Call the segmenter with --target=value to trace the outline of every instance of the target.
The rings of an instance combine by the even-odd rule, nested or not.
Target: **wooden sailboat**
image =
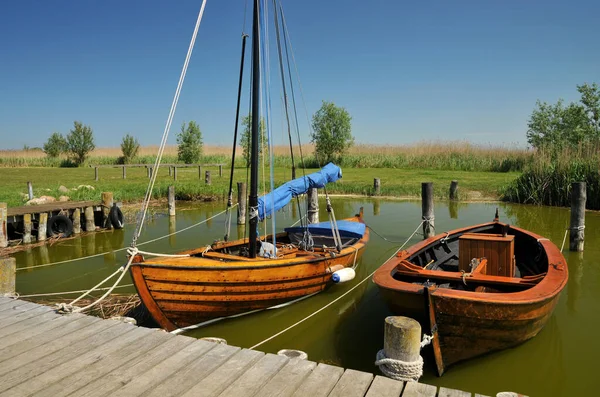
[[[158,324],[168,331],[196,324],[206,320],[264,309],[322,291],[331,282],[333,273],[344,268],[356,266],[369,239],[369,232],[363,221],[362,212],[351,218],[337,221],[328,200],[329,222],[289,228],[275,235],[257,236],[258,221],[267,217],[310,188],[319,188],[341,177],[341,170],[331,163],[322,168],[319,172],[292,180],[260,199],[257,197],[259,145],[259,117],[252,117],[250,190],[249,199],[249,238],[229,242],[225,241],[179,253],[185,257],[158,257],[147,261],[137,254],[130,267],[132,279],[142,301]],[[252,115],[258,115],[260,99],[259,30],[260,1],[254,1],[253,50]]]
[[[568,269],[564,257],[555,245],[547,239],[528,231],[496,221],[455,230],[429,238],[399,253],[378,269],[373,278],[394,313],[418,319],[425,331],[433,334],[433,350],[439,376],[443,374],[446,367],[454,363],[487,353],[515,346],[535,336],[543,327],[550,317],[568,278]]]

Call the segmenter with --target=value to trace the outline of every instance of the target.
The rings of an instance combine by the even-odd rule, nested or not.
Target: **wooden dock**
[[[305,360],[300,360],[168,333],[161,330],[139,327],[114,320],[105,320],[81,314],[59,315],[52,308],[20,300],[0,297],[0,396],[160,396],[309,396],[426,397],[472,396],[472,393],[417,383],[404,383],[368,373]]]

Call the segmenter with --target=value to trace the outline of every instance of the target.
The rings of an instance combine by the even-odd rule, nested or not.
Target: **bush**
[[[90,152],[95,149],[93,134],[93,131],[90,126],[84,125],[78,121],[74,121],[74,127],[67,136],[67,143],[66,147],[72,158],[75,164],[79,166],[83,164]]]
[[[311,140],[315,145],[315,154],[321,161],[326,162],[333,161],[335,156],[341,156],[354,144],[354,139],[351,133],[351,117],[347,111],[341,107],[337,107],[334,103],[323,101],[321,108],[313,115],[312,123],[313,131]]]
[[[250,156],[252,117],[251,115],[246,115],[242,120],[242,125],[244,129],[240,138],[240,145],[242,148],[243,156],[245,161],[246,167],[250,167]],[[266,136],[265,126],[264,119],[261,119],[259,125],[259,159],[264,153],[268,153],[268,142]]]
[[[129,163],[132,159],[136,157],[139,151],[140,147],[138,140],[131,135],[127,134],[123,139],[121,145],[122,155],[123,153],[122,159],[122,163],[125,164]]]
[[[43,146],[43,150],[49,158],[57,158],[60,154],[64,153],[67,147],[67,142],[63,136],[59,132],[54,132]]]
[[[185,122],[182,124],[181,131],[178,135],[177,139],[178,147],[178,160],[188,164],[197,163],[202,155],[202,134],[198,125],[195,121],[191,121],[187,124],[187,128]]]

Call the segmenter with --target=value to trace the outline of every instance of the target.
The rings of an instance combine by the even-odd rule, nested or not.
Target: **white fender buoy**
[[[349,281],[355,278],[356,273],[355,273],[354,269],[350,268],[343,268],[345,269],[338,270],[333,273],[332,277],[332,281],[335,283],[341,283]]]

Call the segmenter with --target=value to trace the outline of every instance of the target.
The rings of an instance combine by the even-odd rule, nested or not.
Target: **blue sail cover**
[[[343,176],[341,168],[330,162],[319,171],[303,177],[297,178],[284,184],[277,188],[272,192],[258,199],[258,210],[259,220],[263,220],[267,216],[271,215],[273,211],[276,211],[282,208],[292,200],[292,198],[307,192],[309,188],[323,188],[327,183],[334,182]]]

